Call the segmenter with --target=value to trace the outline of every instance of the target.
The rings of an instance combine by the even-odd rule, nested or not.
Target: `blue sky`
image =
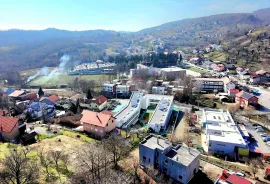
[[[38,29],[55,28],[71,30],[80,30],[101,29],[121,31],[137,31],[142,29],[159,25],[167,22],[184,19],[223,13],[232,13],[251,12],[258,9],[270,7],[270,0],[45,0],[0,0],[0,29],[9,29],[13,28],[26,29]]]

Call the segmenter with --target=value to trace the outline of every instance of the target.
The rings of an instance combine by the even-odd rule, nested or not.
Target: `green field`
[[[33,86],[50,87],[59,87],[59,85],[64,84],[68,84],[73,82],[76,76],[80,80],[84,80],[88,81],[93,80],[97,82],[102,81],[112,81],[112,80],[117,78],[117,75],[80,75],[82,76],[76,75],[60,75],[56,76],[50,77],[45,76],[41,76],[33,80],[29,83],[29,86]]]

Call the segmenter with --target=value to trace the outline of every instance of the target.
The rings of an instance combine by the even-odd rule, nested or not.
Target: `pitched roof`
[[[248,93],[244,91],[242,91],[236,94],[237,97],[241,97],[244,98],[248,100],[253,97],[256,97],[257,98],[255,95]]]
[[[83,115],[80,121],[87,124],[95,125],[101,127],[105,127],[109,120],[112,116],[107,114],[95,112],[87,110],[83,110],[82,115]]]
[[[229,89],[230,93],[239,93],[239,90],[237,89],[230,89],[230,91]]]
[[[3,132],[11,132],[19,120],[18,118],[8,117],[4,116],[0,116],[0,131]]]
[[[100,105],[107,101],[107,98],[104,96],[103,95],[99,96],[97,99],[96,97],[95,103],[98,105]]]
[[[26,92],[23,90],[15,90],[15,91],[8,95],[8,96],[13,97],[17,97],[23,94],[24,93]]]
[[[8,88],[5,92],[6,95],[8,95],[14,92],[16,90],[12,88]]]
[[[230,175],[226,181],[232,184],[252,184],[252,182],[246,179],[241,177],[234,174],[232,175]]]
[[[48,97],[48,98],[51,102],[55,102],[60,100],[61,99],[57,96],[59,95],[54,94]]]

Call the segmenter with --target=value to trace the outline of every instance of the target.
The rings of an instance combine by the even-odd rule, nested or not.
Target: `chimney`
[[[3,112],[3,116],[6,116],[6,113],[4,109]]]
[[[102,125],[102,123],[99,117],[98,118],[98,113],[96,113],[96,116],[100,122]]]

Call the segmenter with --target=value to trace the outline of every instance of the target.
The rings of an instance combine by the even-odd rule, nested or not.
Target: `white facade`
[[[165,93],[165,87],[159,86],[153,86],[152,89],[152,93],[155,94],[164,95]]]
[[[131,86],[127,85],[117,85],[116,88],[116,92],[119,93],[128,93],[129,91],[129,87]]]
[[[231,80],[230,82],[224,85],[224,92],[229,93],[229,92],[231,89],[235,89],[236,86],[235,83],[234,84]]]
[[[173,96],[156,95],[152,94],[145,94],[138,92],[133,92],[128,104],[120,111],[114,116],[116,119],[116,123],[117,127],[126,128],[137,123],[140,114],[140,110],[142,109],[146,109],[151,105],[156,104],[157,106],[153,113],[151,118],[148,123],[148,127],[152,129],[156,132],[159,132],[166,129],[171,114],[173,102]]]
[[[103,91],[106,92],[114,92],[114,88],[115,84],[110,84],[104,83],[103,86]]]
[[[208,150],[204,150],[210,153],[217,153],[227,155],[232,155],[235,153],[235,149],[238,148],[248,149],[248,147],[243,138],[230,114],[228,110],[224,110],[221,109],[217,110],[203,110],[202,124],[205,128],[206,140],[206,145],[208,146]]]

